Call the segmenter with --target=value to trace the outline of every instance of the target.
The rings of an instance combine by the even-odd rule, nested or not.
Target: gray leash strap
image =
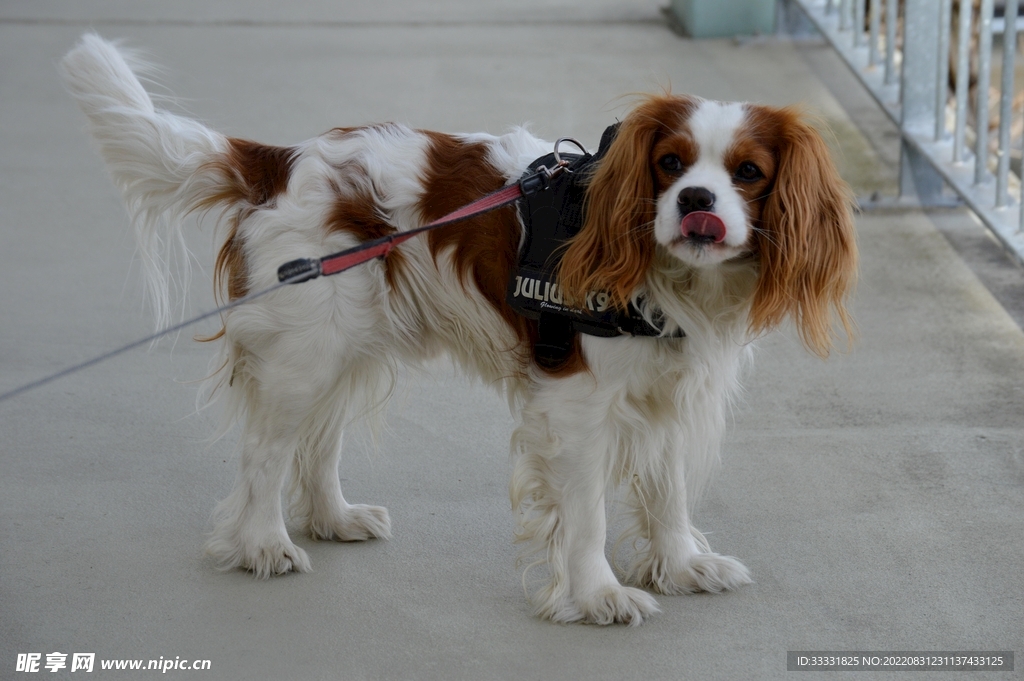
[[[213,310],[161,330],[151,335],[137,340],[103,354],[21,386],[0,395],[0,403],[103,362],[116,356],[153,341],[166,335],[180,331],[194,324],[249,302],[278,289],[301,280],[301,276],[293,279],[287,279],[261,291],[245,296]]]

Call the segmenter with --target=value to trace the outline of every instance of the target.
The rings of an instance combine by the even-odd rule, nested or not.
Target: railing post
[[[936,109],[934,141],[942,141],[948,137],[945,112],[948,98],[949,64],[951,32],[951,12],[952,0],[940,0],[938,40],[936,84],[935,93]]]
[[[980,8],[979,29],[979,59],[976,106],[975,143],[975,167],[974,184],[979,185],[985,183],[988,177],[988,151],[990,111],[989,106],[989,92],[991,75],[993,0],[982,0]]]
[[[799,6],[866,87],[886,114],[900,129],[902,140],[900,196],[925,205],[956,205],[958,200],[974,212],[1017,262],[1024,264],[1024,182],[1016,194],[1021,211],[1005,209],[1011,200],[1003,196],[1000,206],[994,206],[993,183],[986,179],[981,185],[974,182],[973,154],[965,143],[968,90],[968,52],[970,45],[972,20],[969,0],[959,0],[958,6],[965,8],[948,41],[957,43],[957,118],[952,141],[937,117],[944,115],[948,74],[937,62],[947,58],[946,50],[940,47],[940,34],[951,21],[946,12],[950,0],[902,0],[905,11],[902,70],[890,56],[890,49],[895,47],[895,37],[897,0],[871,0],[872,9],[885,7],[887,65],[885,78],[878,68],[871,68],[870,50],[852,48],[848,32],[838,31],[838,17],[826,10],[828,5],[836,6],[837,0],[787,0]],[[1001,190],[1008,179],[1007,157],[1001,156],[997,182]],[[1006,0],[1010,22],[1018,0]],[[1000,140],[1005,140],[1009,131],[1000,128]],[[1006,144],[1000,141],[1000,154],[1007,154]],[[1004,74],[1009,84],[1012,69],[1006,69]],[[901,90],[901,103],[892,101]],[[1001,105],[1005,108],[1009,103],[1005,98]]]
[[[1013,114],[1012,103],[1014,96],[1014,79],[1015,73],[1017,32],[1016,25],[1019,7],[1017,2],[1006,3],[1004,19],[1005,25],[1002,42],[1003,57],[1001,74],[998,157],[995,207],[1000,208],[1007,206],[1009,201],[1008,186],[1011,150],[1011,123]]]
[[[936,111],[936,62],[939,57],[939,28],[935,13],[935,0],[905,0],[903,55],[901,79],[901,128],[903,132],[934,136],[937,115],[941,112]],[[900,195],[902,199],[915,199],[922,205],[934,205],[943,203],[943,180],[930,163],[905,141],[901,145]]]
[[[895,80],[895,55],[896,37],[898,18],[898,5],[897,0],[885,0],[885,22],[886,20],[885,33],[886,37],[885,41],[886,49],[884,81],[886,85],[892,84]]]

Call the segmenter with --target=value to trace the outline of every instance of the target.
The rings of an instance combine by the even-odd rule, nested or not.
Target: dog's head
[[[774,327],[788,315],[793,318],[807,347],[823,357],[833,344],[833,312],[849,334],[851,323],[844,304],[855,277],[857,256],[849,190],[838,174],[822,137],[795,110],[667,95],[649,97],[624,118],[616,137],[588,186],[586,223],[566,251],[560,274],[563,290],[571,297],[590,290],[607,290],[623,308],[646,281],[658,250],[689,268],[710,268],[743,261],[755,262],[759,273],[750,312],[750,328],[755,334]]]

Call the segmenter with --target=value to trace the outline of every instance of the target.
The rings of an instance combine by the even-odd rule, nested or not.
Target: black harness
[[[604,130],[597,154],[558,154],[557,150],[534,161],[523,178],[534,175],[540,167],[553,168],[562,161],[568,161],[567,171],[554,178],[544,190],[528,194],[518,201],[518,208],[525,230],[518,268],[509,281],[506,300],[519,315],[538,321],[538,339],[535,345],[535,359],[541,367],[556,368],[566,360],[574,345],[577,333],[605,337],[614,337],[623,335],[653,337],[661,336],[663,330],[648,322],[632,302],[624,311],[615,307],[606,292],[588,292],[582,307],[570,307],[564,303],[555,277],[566,243],[578,233],[583,224],[585,189],[595,164],[604,156],[618,130],[618,123]],[[682,337],[686,334],[680,329],[670,337]]]

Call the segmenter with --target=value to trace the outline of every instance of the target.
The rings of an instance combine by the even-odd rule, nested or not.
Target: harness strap
[[[579,334],[609,338],[623,336],[673,338],[685,337],[685,332],[678,327],[668,334],[664,333],[665,320],[656,309],[649,322],[641,311],[643,301],[631,302],[624,310],[614,306],[607,292],[589,292],[583,300],[571,304],[564,299],[558,279],[558,269],[566,247],[580,231],[585,221],[586,193],[594,170],[608,151],[617,134],[619,123],[605,129],[596,154],[566,155],[570,160],[567,172],[552,183],[548,191],[522,198],[519,209],[525,231],[517,269],[511,276],[506,291],[506,301],[516,313],[537,322],[537,339],[534,345],[534,359],[542,367],[553,369],[563,365],[570,355]],[[536,159],[529,167],[530,171],[559,159],[556,152]]]

